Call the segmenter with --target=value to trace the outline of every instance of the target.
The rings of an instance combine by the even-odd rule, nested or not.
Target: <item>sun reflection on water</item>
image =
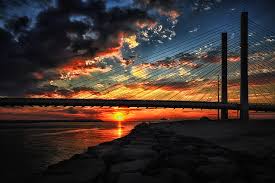
[[[123,130],[122,125],[120,120],[117,124],[117,137],[120,138],[121,138],[123,133]]]

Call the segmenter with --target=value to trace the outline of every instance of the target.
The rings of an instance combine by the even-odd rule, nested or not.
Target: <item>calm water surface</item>
[[[15,182],[24,179],[34,173],[40,172],[48,166],[69,158],[75,154],[84,152],[89,147],[124,136],[139,123],[125,122],[121,123],[117,122],[111,122],[77,123],[78,122],[54,123],[50,123],[10,124],[0,124],[0,168],[1,180],[6,180],[3,182]]]

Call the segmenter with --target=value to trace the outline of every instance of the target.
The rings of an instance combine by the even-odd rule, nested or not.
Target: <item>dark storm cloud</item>
[[[32,66],[31,62],[27,59],[23,57],[24,51],[21,45],[16,42],[15,41],[10,33],[2,29],[0,29],[0,65],[0,80],[1,84],[0,87],[0,95],[4,95],[13,94],[17,92],[19,90],[24,93],[24,88],[29,87],[33,84],[29,81],[31,81],[35,78],[30,74],[36,70],[32,67]]]
[[[45,70],[55,68],[61,66],[66,63],[75,56],[93,56],[98,52],[120,46],[121,33],[132,34],[138,29],[138,23],[143,23],[152,21],[144,11],[136,9],[123,9],[115,8],[107,11],[105,7],[105,1],[101,0],[90,0],[84,2],[80,0],[59,0],[55,8],[50,8],[38,15],[34,28],[26,32],[25,28],[29,23],[27,18],[22,17],[13,20],[6,23],[8,30],[12,32],[20,33],[21,30],[25,32],[15,41],[14,37],[6,30],[0,28],[0,47],[1,51],[0,56],[1,60],[0,65],[0,79],[1,83],[0,90],[0,95],[20,95],[24,93],[24,90],[34,86],[35,82],[42,79]],[[37,74],[33,73],[41,73],[41,77],[37,78]],[[2,4],[6,5],[7,1],[1,1]]]
[[[33,3],[41,5],[45,5],[44,10],[40,12],[35,20],[25,17],[13,17],[5,20],[5,29],[0,29],[0,50],[0,80],[1,84],[0,89],[0,95],[23,95],[30,89],[35,88],[37,83],[43,81],[51,79],[56,74],[50,75],[44,71],[61,67],[75,57],[90,57],[95,55],[99,52],[103,52],[107,50],[121,47],[121,34],[130,34],[135,33],[141,24],[151,24],[154,20],[148,16],[148,12],[153,9],[161,12],[159,13],[175,10],[185,1],[183,0],[135,0],[136,8],[130,7],[106,9],[106,2],[103,0],[57,0],[55,4],[48,5],[53,1],[49,0],[41,0],[37,1],[33,0],[0,0],[0,9],[5,12],[17,10],[10,10],[10,8],[25,6],[25,9],[29,5]]]
[[[27,94],[30,95],[35,95],[48,97],[52,97],[56,95],[63,97],[63,98],[68,97],[70,98],[76,96],[81,95],[82,92],[88,92],[84,94],[90,93],[88,94],[90,95],[99,95],[100,93],[95,90],[95,89],[91,87],[87,87],[83,86],[81,87],[77,87],[72,90],[63,88],[60,88],[56,86],[50,85],[45,85],[47,86],[32,88],[34,89],[29,90]]]
[[[49,97],[53,95],[54,94],[65,96],[69,95],[73,92],[71,90],[58,88],[57,86],[50,85],[46,85],[48,86],[38,87],[34,88],[27,92],[29,93],[26,94],[33,95],[42,95],[49,96]]]
[[[28,27],[30,23],[30,21],[28,17],[27,16],[23,16],[23,17],[14,18],[10,19],[6,22],[5,27],[15,34],[18,33],[26,31],[26,30]]]

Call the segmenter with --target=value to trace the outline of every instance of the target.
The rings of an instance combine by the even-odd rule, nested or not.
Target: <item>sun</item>
[[[115,112],[113,116],[114,120],[119,121],[120,121],[120,122],[125,120],[125,114],[124,114],[121,112],[116,112],[116,114]]]

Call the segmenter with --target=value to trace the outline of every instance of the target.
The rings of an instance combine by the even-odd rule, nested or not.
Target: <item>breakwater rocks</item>
[[[274,173],[275,165],[273,158],[267,159],[229,150],[203,140],[198,138],[180,136],[164,128],[160,125],[156,128],[152,125],[143,123],[139,125],[128,135],[122,138],[90,148],[83,154],[76,155],[70,159],[51,166],[42,174],[34,178],[32,182],[49,183],[147,183],[242,183],[265,183],[275,182],[275,177]]]

